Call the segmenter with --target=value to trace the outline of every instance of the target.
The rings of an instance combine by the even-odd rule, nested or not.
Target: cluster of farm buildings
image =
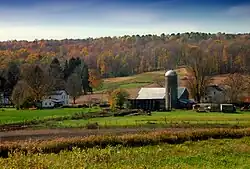
[[[187,88],[178,86],[178,75],[174,70],[170,70],[165,73],[165,87],[159,88],[160,87],[152,88],[141,88],[137,94],[137,98],[129,99],[132,108],[137,108],[147,110],[171,110],[172,108],[179,109],[183,109],[187,108],[188,109],[192,108],[195,103],[193,100],[189,99],[189,92]],[[201,100],[203,104],[221,104],[226,102],[225,90],[222,86],[215,85],[206,86],[205,95]],[[52,108],[70,104],[70,97],[64,89],[59,91],[55,91],[53,92],[42,100],[42,108]],[[8,104],[9,100],[2,96],[1,101],[2,104]]]
[[[195,104],[194,100],[189,99],[189,92],[187,88],[178,86],[178,75],[174,70],[170,70],[165,73],[165,87],[159,88],[141,88],[136,98],[134,99],[130,99],[133,108],[138,108],[150,110],[165,110],[169,111],[173,108],[178,109],[192,109]],[[226,93],[225,89],[221,86],[215,85],[208,85],[205,90],[205,95],[201,99],[202,104],[199,104],[199,106],[209,106],[213,105],[213,107],[218,107],[216,111],[222,110],[222,106],[229,106],[233,107],[233,105],[227,104],[223,104],[227,102]]]
[[[70,97],[68,93],[64,90],[57,90],[59,91],[54,91],[52,92],[42,100],[41,105],[42,108],[53,108],[62,106],[67,105],[71,104],[70,103]],[[3,96],[3,94],[1,94],[1,104],[6,105],[8,105],[10,102],[8,98]]]

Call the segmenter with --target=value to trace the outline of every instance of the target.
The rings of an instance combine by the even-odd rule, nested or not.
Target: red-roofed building
[[[250,96],[246,96],[248,97],[244,97],[243,100],[244,103],[250,103]]]

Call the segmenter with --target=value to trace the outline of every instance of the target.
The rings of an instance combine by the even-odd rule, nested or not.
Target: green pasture
[[[54,109],[36,110],[25,110],[7,109],[0,109],[0,125],[3,124],[14,123],[21,122],[29,120],[38,119],[44,119],[54,117],[64,116],[71,115],[78,112],[90,112],[99,110],[100,109],[81,108],[57,108],[59,109]]]
[[[247,112],[243,113],[228,114],[226,113],[199,113],[192,111],[182,111],[178,111],[168,112],[153,112],[151,116],[134,116],[114,117],[94,118],[86,120],[69,120],[53,122],[53,121],[47,123],[48,126],[60,127],[64,128],[73,127],[84,127],[89,123],[93,123],[97,122],[100,125],[105,127],[114,126],[120,127],[129,126],[139,126],[151,123],[159,124],[163,125],[170,124],[227,124],[245,126],[250,126],[250,113]]]
[[[197,125],[201,124],[218,125],[222,124],[229,125],[235,125],[249,127],[250,125],[250,112],[241,112],[232,114],[230,113],[198,113],[191,110],[177,110],[170,112],[152,112],[152,116],[142,115],[138,116],[134,116],[114,117],[115,116],[107,117],[102,117],[86,119],[71,120],[48,120],[55,117],[60,117],[69,116],[79,112],[90,113],[100,111],[100,108],[68,108],[60,109],[38,110],[25,110],[7,109],[3,109],[0,112],[0,124],[8,124],[12,123],[23,122],[31,120],[43,119],[47,119],[48,121],[40,126],[47,128],[48,127],[68,128],[75,127],[84,127],[88,124],[97,122],[100,126],[105,127],[112,127],[141,126],[150,124],[163,125],[161,126],[172,124],[186,124]]]
[[[157,72],[149,72],[136,75],[132,76],[129,76],[127,80],[117,81],[104,81],[103,86],[99,89],[95,90],[98,91],[102,91],[114,88],[121,88],[126,89],[135,88],[139,88],[147,85],[150,84],[154,83],[154,78],[160,76],[164,77],[164,72],[160,71],[155,71]]]
[[[24,169],[33,168],[72,168],[70,169],[79,168],[88,168],[93,169],[97,168],[108,169],[130,169],[134,168],[141,169],[145,168],[160,169],[184,169],[182,168],[189,169],[226,169],[231,168],[238,169],[249,168],[250,164],[250,137],[246,137],[241,139],[231,139],[211,140],[195,142],[186,142],[183,144],[169,145],[171,144],[165,144],[132,148],[119,146],[115,147],[108,147],[104,149],[97,148],[85,149],[86,150],[74,149],[72,152],[64,151],[58,154],[29,154],[27,155],[17,154],[5,159],[0,159],[0,165],[4,168],[26,168]]]

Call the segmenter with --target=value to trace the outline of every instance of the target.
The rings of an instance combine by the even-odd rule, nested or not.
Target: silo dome
[[[165,77],[170,76],[177,76],[177,74],[174,70],[170,70],[165,73]]]

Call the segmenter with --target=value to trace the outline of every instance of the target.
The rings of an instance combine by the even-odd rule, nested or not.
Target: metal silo
[[[165,104],[166,110],[171,110],[171,108],[176,108],[177,104],[178,85],[178,81],[177,78],[178,80],[177,74],[174,70],[170,70],[165,73],[165,93],[166,91],[165,100]]]

